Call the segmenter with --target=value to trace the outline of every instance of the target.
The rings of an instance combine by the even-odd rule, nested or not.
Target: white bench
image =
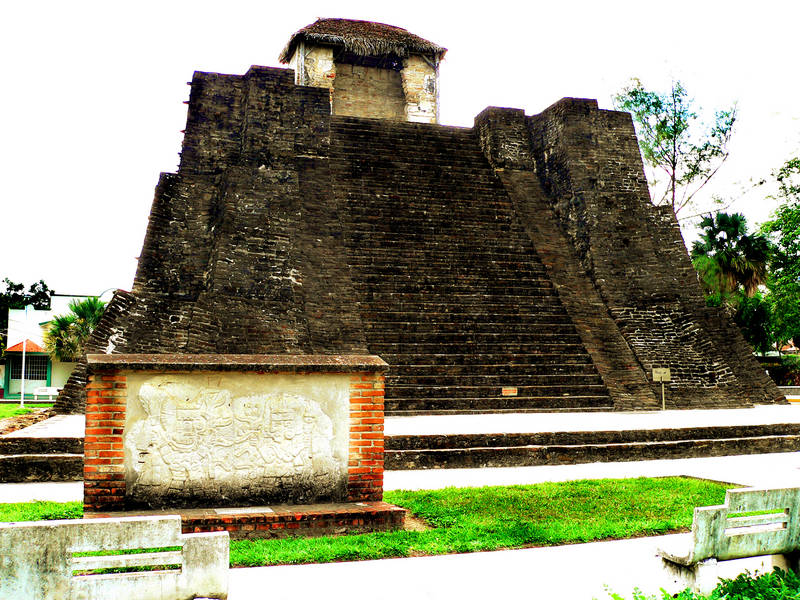
[[[717,562],[741,558],[780,554],[785,556],[789,568],[797,570],[800,545],[800,488],[768,489],[745,488],[727,491],[724,505],[695,508],[691,534],[678,539],[675,547],[664,547],[659,550],[660,555],[686,577],[689,584],[696,590],[707,595],[717,584]]]
[[[33,392],[34,400],[38,400],[38,396],[48,396],[48,400],[52,400],[53,396],[57,396],[60,390],[56,387],[51,387],[44,386],[40,387],[36,387]]]
[[[182,600],[190,598],[227,599],[229,559],[229,538],[227,532],[182,534],[180,515],[153,517],[106,518],[0,524],[0,598],[7,600]],[[102,551],[141,550],[137,553],[102,556],[74,556],[78,553]],[[120,569],[127,572],[98,574],[86,572],[108,568]],[[160,549],[179,546],[179,550],[146,552],[142,549]],[[143,566],[156,568],[148,571],[134,571],[130,569]]]

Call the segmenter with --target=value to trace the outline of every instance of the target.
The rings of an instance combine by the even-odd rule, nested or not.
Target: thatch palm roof
[[[430,55],[440,58],[445,54],[446,49],[411,33],[402,28],[386,24],[367,21],[328,18],[318,20],[294,33],[280,55],[279,60],[283,63],[288,63],[298,44],[302,42],[343,47],[346,51],[361,56],[378,56],[393,55],[404,57],[412,53]]]

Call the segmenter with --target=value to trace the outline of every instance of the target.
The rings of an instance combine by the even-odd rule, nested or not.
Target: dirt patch
[[[433,527],[423,520],[413,516],[409,514],[407,514],[404,521],[404,525],[403,529],[406,531],[424,531],[433,530]]]
[[[54,414],[50,408],[39,408],[30,413],[23,415],[14,417],[10,417],[0,420],[0,435],[11,433],[25,428],[49,418]]]

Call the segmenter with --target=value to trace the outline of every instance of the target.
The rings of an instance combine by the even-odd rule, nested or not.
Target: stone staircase
[[[609,410],[612,404],[608,392],[557,295],[500,181],[495,177],[470,129],[342,117],[333,117],[331,127],[331,168],[345,233],[345,242],[370,353],[379,355],[392,366],[386,381],[386,414],[391,415],[504,412]]]
[[[421,435],[390,435],[385,438],[385,469],[390,470],[497,467],[576,464],[581,463],[687,458],[797,451],[800,440],[800,423],[784,423],[779,424],[739,425],[610,431],[569,431],[529,433]]]
[[[0,437],[0,483],[43,481],[77,481],[83,479],[83,437]]]

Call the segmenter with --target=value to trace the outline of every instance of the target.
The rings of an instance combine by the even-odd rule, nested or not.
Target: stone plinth
[[[373,356],[119,354],[115,355],[90,355],[84,469],[84,504],[87,511],[177,507],[242,506],[257,504],[378,501],[382,499],[383,457],[383,373],[387,364]]]

